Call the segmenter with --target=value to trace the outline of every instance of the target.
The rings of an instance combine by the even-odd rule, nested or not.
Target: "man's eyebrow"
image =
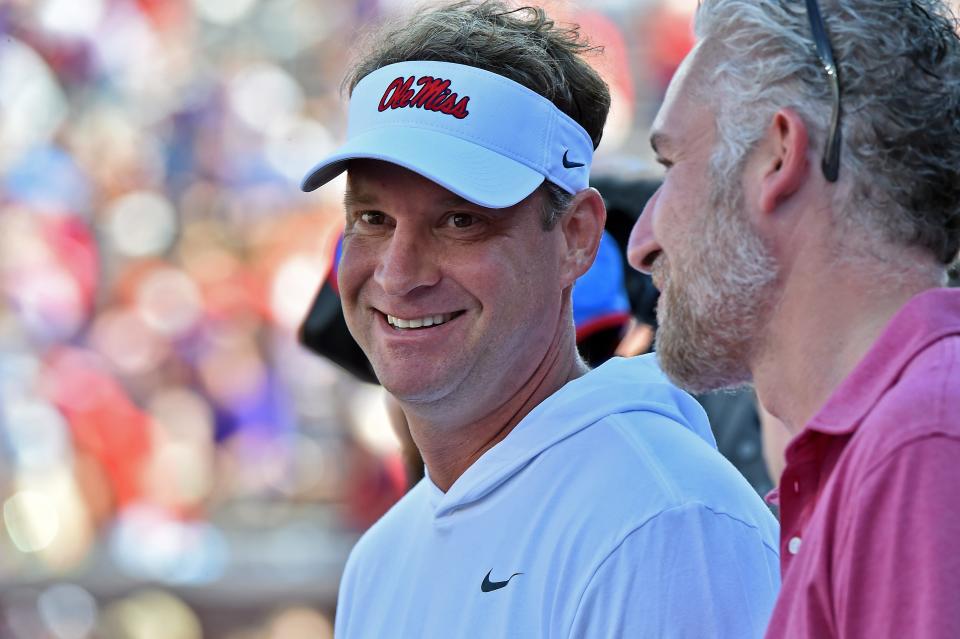
[[[348,188],[345,192],[344,197],[344,208],[350,208],[356,206],[369,206],[375,204],[376,198],[371,194],[360,191],[360,192]]]
[[[445,207],[449,207],[453,208],[463,206],[474,206],[473,204],[464,198],[455,194],[451,194],[450,196],[444,199],[440,204]]]
[[[360,206],[375,206],[378,201],[376,195],[368,192],[346,189],[344,196],[344,208],[348,208]],[[476,205],[466,199],[453,193],[436,203],[441,207],[446,208],[471,207]]]

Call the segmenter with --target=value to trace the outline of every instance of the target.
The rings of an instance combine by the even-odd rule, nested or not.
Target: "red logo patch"
[[[469,115],[467,108],[470,96],[464,96],[458,99],[458,94],[450,90],[451,81],[429,76],[424,76],[417,79],[413,75],[408,78],[398,77],[391,82],[384,93],[379,105],[378,110],[382,112],[388,109],[408,108],[420,108],[450,115],[458,119],[463,119]],[[415,92],[413,88],[414,84],[421,88]]]

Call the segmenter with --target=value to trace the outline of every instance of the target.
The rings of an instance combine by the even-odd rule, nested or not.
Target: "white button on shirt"
[[[796,555],[801,545],[801,537],[795,536],[789,540],[787,548],[789,553],[792,555]]]

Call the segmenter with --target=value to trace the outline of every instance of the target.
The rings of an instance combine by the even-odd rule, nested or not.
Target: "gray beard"
[[[696,256],[688,255],[678,263],[674,260],[660,265],[662,289],[657,311],[659,326],[655,344],[662,369],[674,383],[688,391],[697,393],[749,384],[752,379],[750,363],[764,342],[764,331],[773,307],[778,270],[776,261],[742,214],[742,198],[736,198],[732,206],[726,206],[716,194],[711,194],[710,203],[713,213],[707,215],[702,233],[704,249]]]

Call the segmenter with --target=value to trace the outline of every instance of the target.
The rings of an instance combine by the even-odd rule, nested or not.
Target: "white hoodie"
[[[778,527],[772,515],[741,475],[718,453],[707,419],[698,402],[666,381],[652,355],[628,360],[615,359],[569,383],[530,412],[506,438],[482,456],[443,494],[427,476],[362,537],[350,555],[340,589],[336,621],[336,639],[511,637],[526,638],[634,637],[747,639],[762,636],[779,586]]]

